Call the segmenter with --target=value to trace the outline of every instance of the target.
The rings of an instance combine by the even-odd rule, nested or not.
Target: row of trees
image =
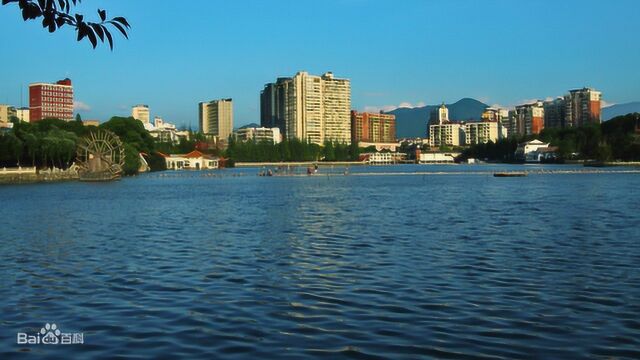
[[[360,151],[356,144],[350,145],[341,143],[326,141],[322,146],[312,143],[295,139],[290,140],[286,139],[277,144],[267,141],[260,142],[252,141],[240,142],[230,136],[227,150],[224,155],[233,161],[252,162],[269,162],[292,161],[347,161],[358,160]]]
[[[22,122],[14,117],[12,130],[0,136],[0,166],[4,167],[27,166],[35,166],[39,168],[45,168],[56,167],[66,169],[76,160],[76,152],[78,139],[97,129],[95,126],[84,126],[80,119],[69,122],[57,119],[46,119],[33,123]],[[164,170],[165,163],[163,158],[157,154],[155,140],[144,127],[141,122],[132,118],[114,117],[98,127],[114,132],[122,141],[125,148],[125,166],[123,170],[126,175],[132,175],[137,173],[141,163],[139,155],[141,152],[147,154],[147,160],[152,170]]]
[[[514,154],[519,143],[532,140],[536,138],[558,147],[558,154],[561,159],[593,159],[603,161],[613,160],[630,161],[640,161],[640,137],[636,132],[640,122],[640,114],[635,113],[617,117],[603,123],[574,128],[547,128],[542,130],[540,134],[518,137],[513,137],[499,140],[495,143],[491,142],[472,146],[463,151],[462,157],[486,159],[493,161],[515,161]]]

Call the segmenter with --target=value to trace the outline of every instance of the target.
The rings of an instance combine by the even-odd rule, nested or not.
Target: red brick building
[[[396,128],[395,115],[379,113],[370,113],[366,112],[360,113],[353,110],[351,112],[351,121],[352,143],[364,142],[377,143],[389,143],[396,142]]]
[[[66,78],[53,84],[47,83],[37,83],[29,85],[29,96],[30,122],[36,122],[48,118],[56,118],[68,121],[73,120],[73,87],[70,79]]]

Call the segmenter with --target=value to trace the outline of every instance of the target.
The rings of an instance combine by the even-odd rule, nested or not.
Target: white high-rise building
[[[321,76],[310,75],[306,72],[298,72],[293,78],[281,78],[274,84],[275,88],[272,92],[279,94],[279,115],[282,119],[286,139],[298,139],[322,145],[325,141],[331,141],[350,144],[351,140],[351,95],[350,80],[335,78],[332,73],[328,72]],[[261,101],[266,101],[263,96]]]
[[[139,104],[132,107],[132,111],[131,116],[135,119],[139,120],[140,121],[144,124],[146,124],[150,123],[150,116],[149,105]]]

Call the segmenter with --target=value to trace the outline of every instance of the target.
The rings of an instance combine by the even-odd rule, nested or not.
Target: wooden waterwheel
[[[119,137],[112,132],[104,129],[90,132],[87,136],[80,139],[78,143],[76,158],[80,180],[85,181],[108,181],[120,178],[122,173],[125,160],[125,149]]]

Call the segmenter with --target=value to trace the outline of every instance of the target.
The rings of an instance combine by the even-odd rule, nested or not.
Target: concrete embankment
[[[333,166],[348,166],[369,165],[365,162],[355,161],[345,161],[343,162],[337,161],[335,162],[236,162],[234,167],[261,167],[276,166],[307,167],[317,165],[320,167]]]
[[[78,180],[78,173],[73,169],[62,170],[58,168],[41,170],[39,171],[34,167],[24,168],[21,167],[17,168],[0,168],[0,184],[21,184],[43,182],[50,182],[61,181]]]

